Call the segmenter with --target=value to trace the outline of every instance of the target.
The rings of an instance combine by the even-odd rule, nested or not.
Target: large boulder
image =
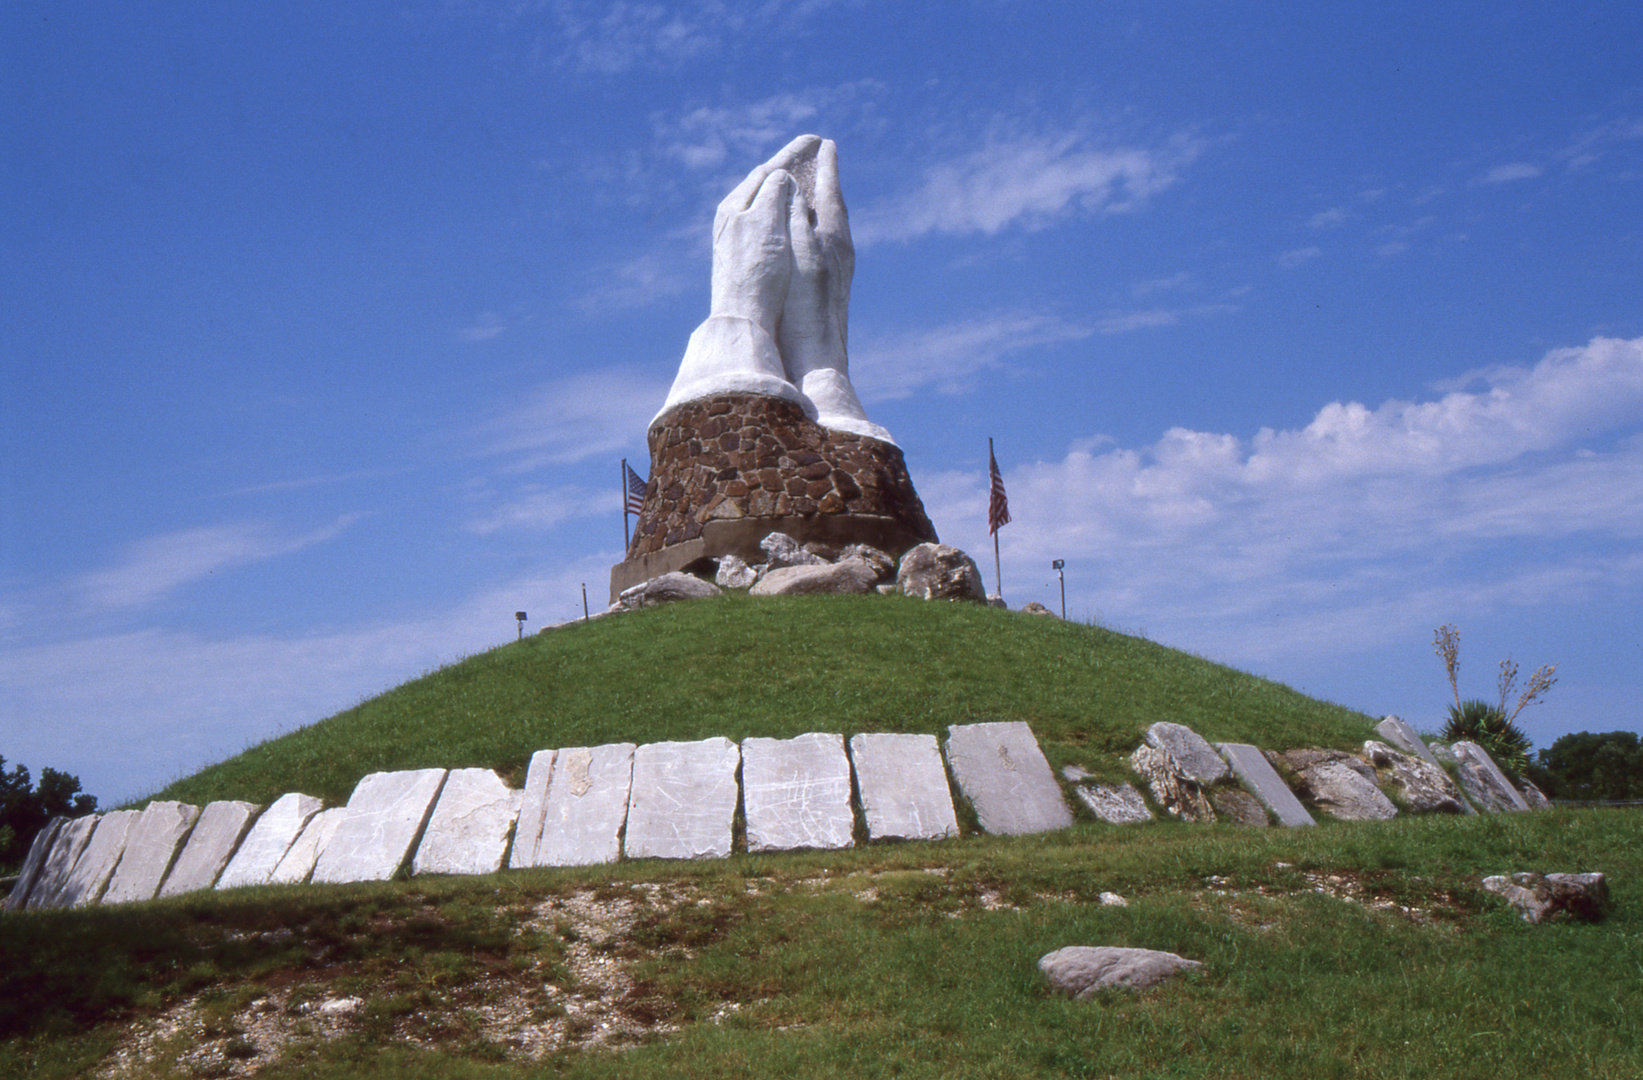
[[[1078,1000],[1087,1000],[1102,990],[1115,987],[1136,990],[1146,989],[1168,980],[1181,972],[1202,969],[1202,963],[1167,952],[1136,948],[1068,946],[1044,955],[1037,963],[1054,992],[1069,995]]]
[[[807,550],[789,535],[779,532],[771,532],[760,543],[760,547],[766,554],[768,567],[772,570],[783,567],[827,564],[828,560]]]
[[[1609,894],[1604,873],[1556,873],[1543,875],[1532,873],[1518,873],[1510,876],[1485,877],[1482,882],[1483,889],[1499,894],[1520,911],[1524,920],[1533,923],[1546,921],[1560,914],[1581,921],[1599,921],[1606,913],[1609,901]]]
[[[1189,822],[1214,822],[1215,814],[1201,785],[1179,765],[1168,750],[1144,744],[1134,751],[1130,759],[1131,767],[1147,784],[1156,802],[1168,813]]]
[[[1299,795],[1317,809],[1341,820],[1387,820],[1397,815],[1397,809],[1378,788],[1374,768],[1362,760],[1339,751],[1303,750],[1286,752],[1282,758],[1294,772],[1294,785]]]
[[[757,596],[820,594],[864,594],[872,592],[878,580],[877,573],[868,563],[855,559],[848,559],[835,564],[786,566],[769,569],[750,589],[748,595]]]
[[[1201,786],[1208,786],[1228,776],[1229,768],[1225,760],[1206,740],[1184,725],[1168,722],[1157,722],[1148,728],[1144,737],[1148,746],[1167,751],[1184,772]]]
[[[750,566],[737,555],[728,554],[720,558],[716,571],[715,584],[721,589],[749,589],[758,579],[761,568]]]
[[[973,560],[960,549],[939,543],[925,543],[913,547],[903,555],[897,575],[897,583],[903,595],[929,600],[966,600],[986,602],[986,594],[979,569]]]
[[[855,543],[847,546],[841,551],[836,561],[841,562],[853,559],[864,562],[873,569],[877,576],[877,582],[894,581],[897,567],[895,559],[886,552],[865,543]]]
[[[653,578],[622,592],[618,598],[617,607],[626,610],[630,610],[684,600],[708,598],[721,595],[721,590],[713,584],[691,575],[676,571]]]
[[[1411,810],[1417,813],[1469,814],[1474,812],[1443,769],[1423,759],[1402,753],[1385,743],[1371,740],[1364,744],[1364,756],[1374,765],[1389,771],[1391,782],[1398,786],[1398,793]]]

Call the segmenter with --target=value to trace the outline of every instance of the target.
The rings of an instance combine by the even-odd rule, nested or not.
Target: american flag
[[[624,458],[622,465],[625,483],[625,494],[624,511],[639,514],[643,508],[647,484],[627,463]]]
[[[1009,514],[1005,489],[992,447],[992,439],[989,439],[990,498],[988,515],[989,533],[995,535],[999,528],[1011,521]]]

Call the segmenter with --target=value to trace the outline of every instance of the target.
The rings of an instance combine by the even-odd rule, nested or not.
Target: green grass
[[[672,605],[565,628],[474,656],[171,784],[156,796],[196,803],[229,797],[265,803],[287,791],[298,790],[340,803],[369,771],[427,767],[493,767],[518,783],[532,752],[551,747],[706,738],[783,737],[809,732],[912,731],[944,735],[948,724],[1001,718],[1029,722],[1054,766],[1076,761],[1097,772],[1137,745],[1144,728],[1161,719],[1184,723],[1211,740],[1252,742],[1274,748],[1301,746],[1357,747],[1370,734],[1371,718],[1233,669],[1112,630],[968,605],[935,604],[879,597],[748,598],[735,593],[710,602]]]

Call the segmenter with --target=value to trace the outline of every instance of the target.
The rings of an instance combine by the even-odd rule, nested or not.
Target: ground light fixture
[[[1066,618],[1065,597],[1065,582],[1064,575],[1065,559],[1056,559],[1052,561],[1052,569],[1057,571],[1060,585],[1061,607],[1061,617],[1064,622]]]
[[[523,624],[528,618],[526,611],[515,611],[514,616],[518,625],[518,640],[522,640],[523,630]]]

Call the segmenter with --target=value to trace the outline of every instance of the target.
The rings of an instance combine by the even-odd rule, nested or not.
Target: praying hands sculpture
[[[836,145],[831,141],[805,134],[750,173],[719,205],[714,219],[710,315],[692,334],[674,384],[659,416],[682,403],[722,393],[755,393],[791,400],[820,425],[894,443],[887,431],[868,420],[848,378],[847,317],[854,258],[847,213],[839,186]]]

